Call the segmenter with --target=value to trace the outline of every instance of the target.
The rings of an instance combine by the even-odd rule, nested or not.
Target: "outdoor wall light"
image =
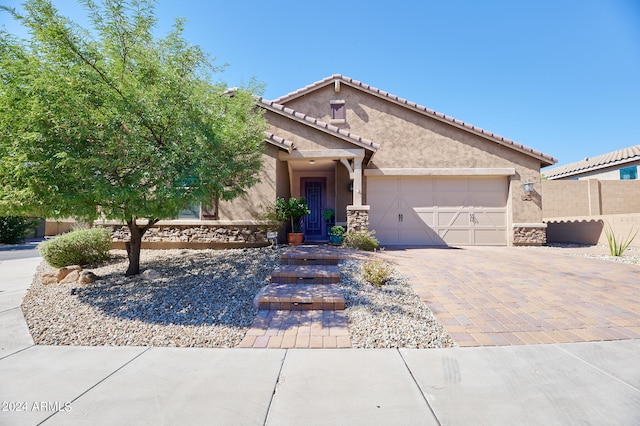
[[[533,192],[534,192],[533,183],[534,182],[526,181],[523,184],[523,189],[526,195],[528,195]]]
[[[310,160],[309,163],[310,165],[314,165],[315,164],[315,160]]]

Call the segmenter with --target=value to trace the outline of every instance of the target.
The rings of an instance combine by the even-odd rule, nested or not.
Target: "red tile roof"
[[[278,104],[283,104],[294,99],[337,81],[359,89],[431,117],[466,130],[536,158],[540,160],[542,167],[555,164],[558,161],[553,157],[509,139],[499,135],[446,115],[392,94],[340,74],[335,74],[280,97],[272,101]]]
[[[274,101],[260,100],[259,105],[268,110],[287,116],[316,128],[333,134],[341,138],[374,152],[378,150],[380,146],[380,144],[368,139],[362,137],[349,131],[342,129],[324,122],[314,117],[297,112],[292,109],[279,104]]]
[[[640,145],[636,145],[630,147],[596,156],[592,158],[588,158],[552,169],[546,170],[543,173],[547,179],[557,179],[581,174],[593,171],[636,161],[640,161]]]

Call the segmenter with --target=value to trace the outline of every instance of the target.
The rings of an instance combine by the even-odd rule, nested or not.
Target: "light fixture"
[[[528,195],[534,192],[533,183],[534,182],[526,181],[523,184],[523,189],[526,195]]]
[[[309,164],[314,165],[315,164],[315,160],[311,159],[313,160],[309,160]]]

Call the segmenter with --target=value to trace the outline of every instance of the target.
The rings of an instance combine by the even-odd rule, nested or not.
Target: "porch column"
[[[354,165],[353,188],[353,206],[361,206],[362,204],[362,158],[356,156],[353,160]]]

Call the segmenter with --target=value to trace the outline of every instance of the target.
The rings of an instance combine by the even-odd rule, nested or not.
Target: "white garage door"
[[[376,236],[383,245],[507,245],[506,220],[507,190],[508,180],[504,177],[388,177],[368,176],[367,181],[367,202],[370,206],[370,227],[376,231]]]

